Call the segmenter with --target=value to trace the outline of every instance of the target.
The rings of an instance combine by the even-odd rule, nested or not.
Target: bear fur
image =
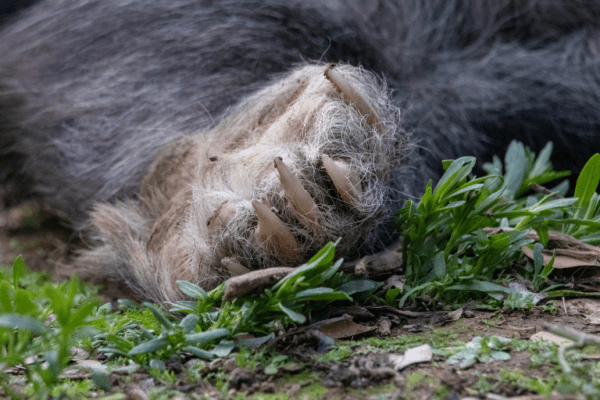
[[[5,18],[0,33],[0,163],[3,199],[7,204],[37,198],[84,233],[91,246],[74,263],[80,268],[107,279],[125,282],[141,297],[157,302],[179,298],[174,281],[183,278],[212,288],[229,274],[220,261],[229,258],[249,269],[298,264],[312,255],[323,243],[342,235],[338,255],[352,257],[384,248],[393,238],[390,228],[393,212],[406,200],[420,195],[428,178],[440,177],[441,160],[471,154],[483,160],[502,151],[515,138],[538,150],[549,141],[555,142],[554,166],[577,171],[600,146],[597,136],[600,128],[600,2],[588,0],[471,1],[467,0],[336,0],[327,2],[286,0],[175,0],[150,2],[138,0],[42,0]],[[302,211],[281,180],[283,162],[315,201],[314,216]],[[350,199],[334,183],[322,156],[347,167],[346,176],[360,194]],[[272,235],[257,226],[260,203],[281,221],[289,234]],[[323,75],[328,68],[339,73],[362,100],[358,100]],[[370,111],[357,106],[364,100]]]

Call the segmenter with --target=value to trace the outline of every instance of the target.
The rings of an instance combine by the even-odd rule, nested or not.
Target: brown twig
[[[530,183],[529,186],[532,190],[538,193],[547,194],[553,194],[552,198],[555,199],[561,199],[564,197],[563,196],[545,187],[535,183]]]

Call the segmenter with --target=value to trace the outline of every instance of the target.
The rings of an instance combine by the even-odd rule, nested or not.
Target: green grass
[[[11,384],[15,378],[0,373],[0,385],[6,396],[46,399],[50,397],[83,398],[90,392],[120,396],[110,384],[110,370],[132,363],[152,374],[165,387],[154,390],[151,398],[167,398],[173,394],[164,388],[178,383],[180,379],[165,367],[170,361],[183,360],[190,354],[207,361],[236,352],[237,365],[250,369],[262,364],[267,374],[275,374],[296,361],[272,351],[263,351],[259,347],[280,329],[304,324],[311,312],[334,304],[376,304],[402,307],[426,295],[436,304],[449,310],[475,298],[479,306],[496,310],[533,308],[533,298],[507,288],[508,275],[504,272],[508,266],[531,282],[536,290],[559,296],[571,293],[565,288],[547,287],[546,280],[553,270],[551,262],[545,265],[541,253],[548,244],[548,230],[559,230],[594,245],[600,244],[600,199],[596,193],[600,177],[600,154],[591,158],[577,181],[574,198],[558,198],[529,191],[529,183],[545,184],[567,174],[553,171],[549,161],[551,144],[537,156],[516,141],[509,147],[504,164],[498,159],[486,166],[487,176],[479,177],[472,175],[476,160],[470,156],[443,163],[447,171],[435,185],[430,180],[420,201],[407,201],[405,207],[398,211],[396,225],[401,234],[406,284],[402,290],[395,288],[383,290],[381,283],[337,272],[343,260],[335,260],[335,243],[329,243],[307,263],[259,296],[246,296],[230,301],[223,301],[224,285],[208,292],[190,282],[177,282],[181,291],[193,300],[172,303],[168,311],[154,304],[123,301],[118,309],[99,301],[96,289],[73,278],[66,282],[52,284],[46,275],[28,272],[21,257],[16,259],[11,269],[0,272],[0,369],[21,365],[25,367],[25,393],[14,393]],[[473,364],[508,355],[515,351],[531,351],[532,365],[550,365],[554,374],[548,378],[531,378],[507,371],[492,379],[483,376],[474,390],[482,390],[502,381],[543,395],[555,389],[566,393],[579,390],[592,399],[600,393],[597,364],[581,362],[579,349],[570,349],[561,364],[555,348],[512,341],[502,343],[490,338],[483,338],[476,353],[457,357],[465,343],[456,342],[461,328],[459,324],[453,331],[435,329],[432,333],[336,344],[328,354],[317,357],[321,362],[340,362],[357,353],[372,352],[400,352],[425,342],[437,350],[455,348],[442,354]],[[61,376],[72,360],[70,349],[78,347],[108,356],[108,371],[95,371],[91,379],[73,382]],[[229,384],[223,373],[202,374],[200,366],[186,369],[184,379],[189,383],[209,379],[225,394]],[[534,261],[526,263],[520,248],[526,245],[533,247]],[[535,244],[524,236],[533,229],[538,233],[541,242]],[[235,336],[250,333],[258,338],[235,343]],[[492,227],[508,228],[490,237],[482,229]],[[564,195],[568,187],[562,182],[554,190]],[[315,386],[307,395],[319,398],[320,389]],[[421,381],[415,374],[406,383]],[[550,306],[546,306],[546,312],[557,312]]]
[[[476,160],[472,157],[465,157],[452,161],[445,162],[446,172],[435,186],[430,180],[420,201],[407,201],[405,207],[397,212],[397,229],[401,229],[406,282],[405,290],[397,304],[400,308],[408,301],[424,294],[448,304],[464,302],[468,299],[476,298],[496,307],[494,300],[507,300],[512,293],[502,285],[503,281],[502,271],[506,266],[523,257],[520,247],[533,244],[526,236],[532,229],[538,233],[541,243],[534,248],[536,259],[532,268],[521,272],[525,278],[531,280],[536,288],[542,289],[553,265],[543,265],[541,250],[548,244],[548,230],[559,230],[591,244],[598,244],[600,240],[600,200],[595,191],[598,185],[597,171],[600,167],[600,155],[592,157],[586,165],[577,182],[574,198],[555,198],[551,195],[528,193],[529,185],[533,183],[540,185],[569,174],[553,171],[549,159],[552,147],[548,145],[536,159],[533,153],[518,142],[513,142],[508,150],[504,167],[498,158],[486,167],[488,175],[479,178],[472,175]],[[507,227],[507,231],[488,236],[483,228]],[[564,182],[554,189],[559,194],[564,194],[569,186]],[[513,297],[507,306],[512,309],[519,300]]]
[[[14,263],[11,273],[7,272],[0,274],[0,351],[0,369],[17,365],[25,365],[25,373],[32,390],[31,395],[38,398],[46,398],[60,382],[60,375],[71,359],[70,350],[79,339],[93,332],[86,323],[93,315],[98,302],[94,290],[89,289],[75,278],[58,284],[49,283],[44,275],[30,273],[24,265],[22,257],[18,257]],[[5,392],[11,392],[4,378],[1,383]],[[25,363],[27,357],[37,359],[32,363]],[[38,358],[45,361],[47,365],[41,363]]]

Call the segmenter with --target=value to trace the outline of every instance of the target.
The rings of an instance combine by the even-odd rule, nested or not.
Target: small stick
[[[538,193],[547,194],[553,194],[552,198],[555,199],[561,199],[564,197],[563,196],[555,192],[554,192],[547,188],[538,184],[534,183],[530,183],[529,186],[532,190]]]
[[[578,347],[582,347],[588,345],[600,345],[600,337],[596,335],[592,335],[566,326],[548,323],[543,324],[543,329],[547,331],[555,334],[562,337],[573,341]]]
[[[560,346],[558,350],[558,360],[563,370],[567,374],[571,374],[572,369],[566,360],[565,355],[566,350],[573,348],[579,348],[588,345],[593,345],[600,346],[600,337],[583,332],[566,326],[554,324],[544,323],[543,329],[554,334],[573,341],[573,344],[568,346]]]

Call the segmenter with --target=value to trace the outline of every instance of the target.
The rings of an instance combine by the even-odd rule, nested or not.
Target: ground
[[[320,328],[331,336],[339,336],[333,348],[319,353],[319,338],[302,328],[273,344],[271,348],[251,352],[243,351],[209,363],[192,357],[172,363],[167,362],[164,370],[146,370],[139,368],[116,368],[110,375],[109,391],[105,392],[89,382],[90,373],[64,371],[72,383],[65,385],[73,397],[96,397],[116,399],[176,398],[287,399],[460,399],[473,398],[502,399],[506,398],[533,399],[537,398],[570,399],[585,398],[578,394],[565,394],[562,372],[556,360],[556,349],[529,340],[548,323],[558,324],[591,334],[600,332],[598,321],[588,318],[598,304],[588,299],[564,299],[540,304],[528,311],[517,310],[497,312],[472,309],[469,304],[452,314],[442,310],[427,310],[433,303],[424,298],[418,309],[403,309],[398,311],[390,307],[367,307],[360,309],[338,310],[338,314],[349,313],[361,326],[357,327],[346,318],[345,323],[331,327]],[[3,265],[10,265],[17,254],[23,254],[26,263],[34,270],[48,270],[58,279],[69,275],[64,265],[72,253],[82,246],[81,240],[55,218],[44,212],[34,202],[21,207],[2,210],[0,214],[0,249]],[[472,365],[463,368],[458,364],[449,364],[442,350],[470,343],[476,337],[490,338],[496,336],[513,340],[495,349],[510,354],[509,359],[485,357],[486,350],[481,351]],[[409,366],[397,373],[393,370],[389,356],[428,343],[434,350],[433,360]],[[588,371],[597,377],[600,355],[597,348],[587,348],[570,362],[576,369]],[[101,352],[91,355],[80,348],[74,355],[74,363],[81,365],[100,365],[109,362]],[[25,380],[17,368],[8,371],[16,391]],[[104,292],[106,300],[113,300],[119,294]],[[563,385],[563,394],[556,393],[557,383]],[[354,329],[366,330],[364,334],[355,334]],[[78,390],[73,382],[79,382]]]
[[[57,276],[61,276],[60,265],[66,262],[71,250],[69,244],[74,238],[73,232],[69,229],[57,218],[44,211],[35,203],[31,202],[19,207],[7,208],[0,210],[0,264],[5,265],[11,265],[13,261],[19,254],[23,254],[26,263],[34,271],[46,270]]]

